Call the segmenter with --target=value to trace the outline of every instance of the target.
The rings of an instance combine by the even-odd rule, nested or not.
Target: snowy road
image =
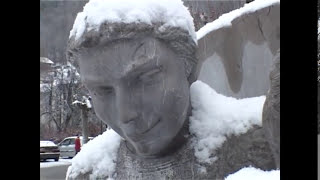
[[[67,169],[71,164],[71,159],[59,159],[58,163],[53,160],[48,160],[44,162],[40,162],[40,180],[64,180],[65,178],[66,173]]]

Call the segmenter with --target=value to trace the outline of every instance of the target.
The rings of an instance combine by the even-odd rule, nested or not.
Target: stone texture
[[[270,74],[270,89],[265,102],[263,110],[263,129],[265,130],[266,136],[267,139],[270,144],[277,166],[277,168],[280,168],[280,49],[279,49],[275,57],[273,68]]]
[[[113,178],[118,180],[135,179],[143,180],[158,179],[207,179],[222,180],[229,174],[237,171],[246,166],[251,166],[265,170],[275,169],[275,164],[272,158],[272,153],[264,136],[263,128],[256,126],[243,135],[228,137],[224,144],[217,151],[218,160],[211,165],[205,164],[199,164],[196,159],[191,144],[190,137],[188,142],[176,152],[173,154],[159,158],[153,159],[152,158],[144,159],[131,153],[126,146],[126,142],[122,140],[118,153],[116,172],[115,176]],[[78,176],[76,179],[89,179],[89,173]],[[206,167],[207,172],[202,174],[201,170],[201,166]],[[107,177],[99,177],[102,179],[107,179]]]
[[[194,20],[194,23],[196,31],[203,27],[206,23],[211,22],[217,19],[221,15],[244,6],[245,2],[246,1],[240,0],[230,0],[226,1],[216,0],[205,1],[201,0],[183,0],[185,6],[187,6]]]
[[[280,4],[273,5],[238,17],[233,20],[231,27],[222,27],[216,30],[212,31],[202,38],[198,40],[198,50],[197,55],[200,61],[195,73],[198,78],[209,85],[219,93],[228,96],[239,98],[253,97],[262,95],[266,95],[269,88],[269,75],[271,68],[273,58],[280,46]]]
[[[212,165],[204,164],[199,164],[196,159],[191,144],[191,137],[189,136],[187,142],[178,150],[164,156],[153,158],[143,158],[132,153],[126,146],[125,141],[122,141],[119,149],[117,163],[116,173],[113,179],[212,179],[219,180],[225,177],[229,174],[237,171],[246,166],[251,166],[265,170],[275,169],[276,166],[271,149],[273,150],[280,144],[273,144],[274,140],[271,137],[265,138],[265,129],[256,126],[240,136],[234,136],[228,137],[222,147],[218,149],[215,155],[219,158]],[[242,97],[249,97],[266,94],[266,90],[269,88],[268,81],[263,81],[262,87],[259,92],[247,92],[257,87],[258,83],[261,78],[268,78],[269,72],[272,62],[272,58],[267,58],[263,60],[266,66],[259,66],[260,62],[259,55],[262,57],[264,54],[256,54],[255,71],[249,71],[252,69],[243,65],[247,63],[244,57],[248,54],[253,51],[252,45],[258,46],[263,49],[267,49],[270,57],[275,55],[280,45],[280,5],[274,5],[236,18],[232,23],[232,27],[223,27],[210,33],[198,41],[199,48],[197,55],[199,59],[204,61],[216,56],[220,57],[221,64],[227,84],[221,84],[226,87],[220,87],[213,83],[213,88],[222,90],[227,89],[234,94],[231,96]],[[196,72],[191,76],[198,77],[203,63],[199,63]],[[89,179],[90,172],[77,177],[76,179]],[[244,83],[247,76],[256,77],[255,81]],[[201,166],[206,167],[207,173],[201,173]],[[251,73],[246,76],[243,74],[248,71]],[[224,78],[216,75],[215,79]],[[211,73],[218,69],[210,69]],[[268,127],[264,125],[263,127],[269,129],[274,129]],[[270,108],[266,107],[265,114]],[[242,89],[243,86],[247,86],[247,89]],[[101,179],[107,179],[107,177],[101,177]],[[263,71],[260,70],[267,69]],[[271,148],[269,146],[270,142]]]

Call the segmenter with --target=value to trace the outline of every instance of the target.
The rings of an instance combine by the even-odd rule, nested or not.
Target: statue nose
[[[137,105],[135,105],[134,100],[133,94],[128,90],[123,88],[118,88],[116,94],[117,109],[118,113],[119,120],[123,123],[129,123],[130,121],[134,121],[139,118],[138,116],[138,112],[136,111]]]

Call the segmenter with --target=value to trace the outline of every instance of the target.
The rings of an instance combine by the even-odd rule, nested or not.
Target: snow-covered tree
[[[84,112],[80,106],[76,106],[72,103],[76,101],[82,101],[83,96],[88,97],[88,92],[85,87],[81,84],[80,80],[80,76],[76,69],[73,65],[69,63],[65,64],[60,64],[58,63],[54,65],[54,71],[47,74],[47,76],[43,77],[40,83],[40,138],[48,138],[48,136],[57,136],[57,134],[64,136],[73,135],[81,133],[81,127],[84,125],[80,123],[83,117],[82,113]],[[87,117],[88,135],[91,136],[95,136],[101,132],[100,128],[100,121],[95,115],[92,109],[88,109],[84,117]]]

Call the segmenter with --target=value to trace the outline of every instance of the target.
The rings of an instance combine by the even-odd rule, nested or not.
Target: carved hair
[[[182,60],[185,66],[186,74],[190,84],[190,78],[191,73],[196,66],[197,63],[196,52],[197,45],[187,31],[177,27],[161,27],[161,24],[155,24],[151,25],[143,23],[132,23],[128,24],[122,23],[102,23],[98,31],[94,30],[85,31],[80,38],[76,39],[73,35],[69,40],[67,50],[67,59],[72,63],[78,68],[77,61],[77,56],[82,49],[86,48],[90,48],[99,45],[106,45],[113,41],[124,39],[129,39],[141,37],[150,36],[155,38],[165,43],[178,55],[178,59]]]

